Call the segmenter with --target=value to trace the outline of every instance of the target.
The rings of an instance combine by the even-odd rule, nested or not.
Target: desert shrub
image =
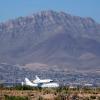
[[[64,90],[66,88],[62,87],[59,87],[55,89],[57,90],[56,91],[57,93],[61,93],[63,89]]]
[[[79,96],[76,94],[75,93],[72,97],[72,100],[79,100]]]
[[[90,100],[89,97],[85,97],[81,100]]]
[[[92,89],[88,87],[84,87],[83,90],[85,93],[92,93],[94,91]]]
[[[60,94],[56,97],[55,98],[54,100],[66,100],[66,96],[62,94]]]
[[[45,99],[41,96],[39,96],[37,100],[43,100]]]
[[[4,87],[4,85],[0,83],[0,89],[3,89]]]
[[[28,97],[24,97],[16,96],[9,96],[5,95],[5,100],[29,100]]]
[[[40,87],[34,87],[33,90],[36,90],[40,92],[42,91],[42,88]]]
[[[97,100],[100,100],[100,98],[99,96]]]
[[[33,87],[27,86],[23,85],[25,86],[18,85],[14,87],[14,89],[19,90],[33,90]]]
[[[53,93],[54,94],[56,92],[55,89],[51,88],[43,88],[42,90],[43,94],[48,94]]]
[[[96,99],[96,96],[90,96],[90,99]]]
[[[100,92],[100,87],[96,88],[96,91],[99,92]]]

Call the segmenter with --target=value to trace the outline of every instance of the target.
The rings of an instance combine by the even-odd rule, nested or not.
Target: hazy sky
[[[94,19],[98,22],[100,23],[100,0],[0,0],[0,22],[5,21],[9,19],[15,18],[21,16],[31,15],[32,13],[37,12],[43,10],[50,10],[61,11],[65,11],[67,13],[74,15],[88,17],[88,16],[93,18]]]

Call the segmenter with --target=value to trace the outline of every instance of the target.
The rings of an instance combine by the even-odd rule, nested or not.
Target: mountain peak
[[[0,23],[0,26],[4,25],[9,26],[9,23],[11,27],[11,23],[13,26],[14,22],[15,24],[17,20],[18,23],[22,22],[20,23],[24,22],[25,23],[27,21],[31,22],[32,21],[33,22],[39,19],[40,20],[49,20],[50,21],[51,19],[51,23],[53,21],[58,21],[56,22],[67,20],[72,20],[85,21],[89,23],[95,23],[95,22],[92,18],[88,17],[82,18],[84,17],[74,16],[65,12],[61,11],[57,12],[59,11],[48,10],[44,10],[46,11],[42,11],[35,13],[34,13],[31,15],[29,15],[25,17],[18,17],[18,18],[11,20],[6,21],[8,22]]]
[[[75,16],[67,13],[63,11],[59,11],[47,10],[43,10],[45,11],[36,12],[38,13],[34,13],[30,16],[65,16],[69,17],[67,16],[71,17],[75,18],[73,17],[78,18],[85,19],[89,20],[94,21],[93,18],[89,17],[85,17]]]
[[[76,66],[80,67],[81,64],[86,67],[90,67],[93,62],[95,67],[100,65],[99,61],[100,61],[99,57],[96,56],[100,56],[100,25],[96,23],[93,19],[89,18],[84,18],[77,16],[73,16],[64,12],[58,12],[50,10],[48,11],[42,11],[38,13],[35,13],[30,16],[22,17],[20,17],[14,20],[9,20],[9,21],[2,24],[1,22],[0,27],[0,63],[4,62],[14,64],[20,64],[37,63],[50,64],[60,66],[66,66],[70,67],[71,66],[74,68]],[[89,56],[90,63],[89,61],[87,66],[87,61],[82,61],[85,59],[80,59],[81,57],[85,58],[89,55],[86,54],[91,54],[90,57]],[[91,56],[92,55],[94,55],[94,57]]]

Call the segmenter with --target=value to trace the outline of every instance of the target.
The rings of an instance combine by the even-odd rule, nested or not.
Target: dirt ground
[[[13,96],[28,97],[29,99],[30,100],[100,100],[100,92],[96,93],[98,92],[92,93],[88,93],[80,92],[66,93],[61,92],[61,93],[52,92],[48,91],[50,92],[45,91],[47,92],[43,91],[29,90],[0,90],[0,100],[5,100],[5,95],[9,96]],[[38,99],[41,98],[43,99]]]

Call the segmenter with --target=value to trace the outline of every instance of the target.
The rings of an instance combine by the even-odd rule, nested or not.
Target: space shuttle
[[[37,75],[35,76],[36,78],[37,79],[33,80],[33,83],[39,84],[40,83],[49,83],[54,81],[50,79],[40,79]]]
[[[24,85],[34,87],[43,87],[41,88],[52,87],[50,88],[55,87],[59,87],[59,84],[54,82],[52,81],[54,80],[48,79],[41,79],[36,75],[35,77],[37,78],[31,82],[28,78],[25,78],[24,82],[22,82],[22,87]]]

